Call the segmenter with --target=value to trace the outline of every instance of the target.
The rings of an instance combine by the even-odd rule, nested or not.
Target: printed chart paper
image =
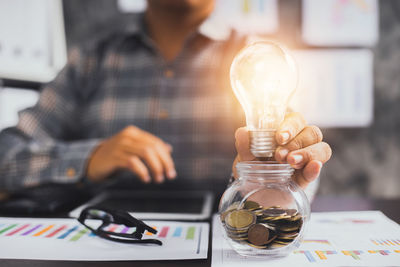
[[[2,0],[0,3],[0,78],[45,82],[52,80],[65,64],[67,60],[67,54],[63,21],[62,0],[38,0],[34,1],[24,0]]]
[[[298,66],[299,74],[299,83],[295,93],[291,100],[291,106],[293,110],[301,112],[309,123],[315,124],[321,127],[364,127],[370,125],[373,120],[373,55],[371,51],[367,49],[315,49],[313,50],[298,50],[293,53],[295,59]]]
[[[289,255],[288,257],[276,260],[270,260],[249,258],[241,256],[232,250],[228,243],[223,239],[222,232],[222,227],[217,216],[213,217],[213,240],[212,263],[212,267],[227,266],[232,267],[241,266],[245,263],[247,267],[258,266],[269,267],[288,266],[400,266],[400,226],[386,217],[385,215],[378,211],[364,211],[362,212],[335,212],[313,213],[307,227],[305,237],[300,247]]]
[[[17,259],[62,260],[88,260],[92,261],[125,260],[162,260],[185,259],[202,259],[207,258],[209,227],[209,223],[193,223],[162,221],[149,221],[145,223],[153,227],[159,231],[156,235],[146,232],[143,238],[157,238],[163,242],[163,246],[151,245],[125,244],[109,241],[96,236],[74,219],[48,219],[26,218],[0,218],[0,258]],[[134,229],[111,224],[107,231],[122,232],[130,232]]]
[[[377,43],[379,36],[379,29],[378,0],[302,0],[302,37],[305,42],[312,45],[327,46],[372,46]]]

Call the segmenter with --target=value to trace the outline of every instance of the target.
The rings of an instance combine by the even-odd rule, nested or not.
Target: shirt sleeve
[[[100,141],[96,139],[82,140],[80,132],[80,115],[85,102],[84,92],[88,84],[87,80],[94,68],[93,64],[88,64],[88,59],[82,57],[82,53],[75,49],[70,54],[68,62],[64,69],[59,73],[55,80],[45,86],[42,90],[37,104],[19,113],[19,121],[17,126],[3,130],[0,134],[0,190],[10,191],[23,187],[36,185],[49,182],[66,183],[73,183],[79,181],[85,174],[88,157]]]

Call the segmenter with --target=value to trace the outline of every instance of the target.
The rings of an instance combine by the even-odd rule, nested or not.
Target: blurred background
[[[316,124],[322,128],[326,141],[332,146],[333,156],[323,169],[319,190],[320,195],[344,195],[392,198],[400,196],[400,1],[394,0],[378,1],[374,0],[216,0],[216,8],[211,18],[214,34],[224,36],[231,27],[244,34],[257,35],[280,41],[291,49],[297,61],[300,73],[299,87],[292,103],[292,108],[303,113],[310,124]],[[144,10],[147,2],[140,0],[0,0],[0,129],[17,124],[17,111],[30,106],[37,102],[39,87],[53,78],[66,62],[68,49],[85,41],[89,37],[88,32],[109,30],[109,22]]]

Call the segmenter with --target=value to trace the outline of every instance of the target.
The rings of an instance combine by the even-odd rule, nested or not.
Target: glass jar
[[[236,252],[244,256],[269,257],[284,257],[299,246],[303,236],[305,227],[310,215],[310,204],[303,190],[291,179],[295,170],[289,165],[271,161],[249,161],[237,163],[236,167],[239,178],[229,185],[221,198],[219,208],[220,220],[223,226],[225,238]]]

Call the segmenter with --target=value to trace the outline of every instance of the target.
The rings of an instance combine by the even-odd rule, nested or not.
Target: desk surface
[[[312,211],[348,211],[355,210],[353,211],[370,210],[381,210],[385,215],[399,223],[400,223],[400,199],[382,200],[384,199],[367,199],[351,197],[333,197],[322,196],[315,199],[312,205]],[[68,262],[64,261],[16,260],[0,260],[1,266],[6,266],[19,267],[23,266],[36,267],[59,266],[71,266],[75,267],[82,266],[94,266],[98,267],[113,266],[149,266],[153,267],[164,266],[211,266],[211,245],[212,239],[210,235],[209,259],[201,260],[162,261],[151,262],[147,261],[137,261],[115,262],[78,262],[74,261]]]

